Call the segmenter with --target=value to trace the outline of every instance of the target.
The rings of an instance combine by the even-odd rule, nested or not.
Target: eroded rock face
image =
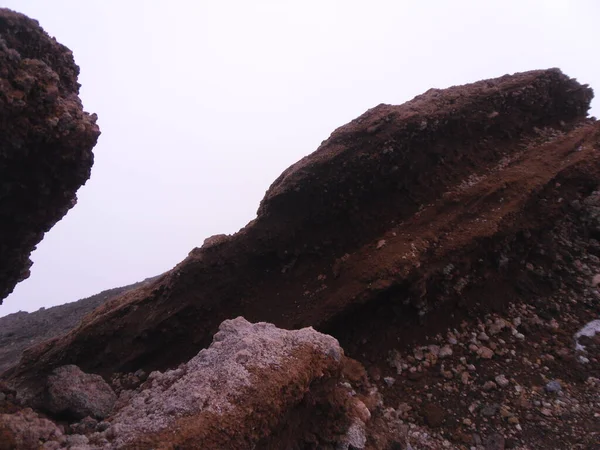
[[[47,389],[44,408],[55,414],[75,419],[82,419],[88,416],[100,419],[105,418],[112,410],[117,398],[110,386],[99,375],[83,373],[76,365],[66,365],[54,370],[47,380]]]
[[[80,69],[74,62],[71,51],[48,36],[37,22],[7,9],[0,9],[0,303],[13,289],[16,284],[29,276],[30,254],[46,232],[76,203],[76,191],[88,180],[93,162],[92,150],[100,133],[95,116],[85,113],[78,95],[79,85],[76,80]]]

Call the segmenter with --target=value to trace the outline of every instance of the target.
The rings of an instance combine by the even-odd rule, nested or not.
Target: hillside
[[[110,289],[84,299],[54,307],[44,308],[31,313],[21,311],[0,318],[0,374],[17,363],[23,352],[26,348],[51,338],[57,337],[66,333],[77,326],[83,317],[107,301],[123,293],[151,282],[154,278],[149,279],[123,287]]]

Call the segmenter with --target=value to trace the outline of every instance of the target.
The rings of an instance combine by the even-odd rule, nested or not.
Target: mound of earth
[[[18,282],[28,277],[32,263],[28,258],[46,232],[76,204],[76,191],[88,180],[93,162],[92,150],[100,133],[96,121],[96,115],[84,112],[79,96],[78,67],[74,62],[71,51],[47,35],[35,20],[7,9],[0,8],[0,304]]]
[[[0,318],[0,374],[17,363],[26,348],[52,338],[65,334],[77,326],[83,317],[107,301],[123,293],[151,282],[156,278],[149,278],[141,282],[126,286],[107,290],[87,298],[55,307],[43,308],[35,312],[30,313],[21,311]]]

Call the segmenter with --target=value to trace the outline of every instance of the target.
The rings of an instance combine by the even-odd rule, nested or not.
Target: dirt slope
[[[80,69],[74,62],[71,51],[48,36],[36,21],[7,9],[0,8],[0,305],[16,284],[29,276],[30,261],[29,256],[46,232],[76,204],[76,191],[89,179],[93,160],[92,150],[100,134],[95,115],[84,112],[80,99],[77,78]]]
[[[150,278],[141,282],[126,286],[107,290],[87,298],[55,307],[41,309],[31,313],[21,311],[0,318],[0,374],[17,363],[26,348],[52,338],[65,334],[77,326],[83,317],[107,301],[127,291],[151,282],[155,278]]]
[[[338,130],[311,155],[288,169],[270,188],[260,206],[257,219],[232,237],[213,237],[170,272],[151,285],[132,291],[94,311],[74,332],[31,350],[11,376],[30,376],[61,364],[76,363],[86,370],[103,373],[173,366],[188,359],[209,342],[221,320],[240,315],[251,321],[265,320],[287,329],[313,325],[342,339],[357,328],[378,326],[382,332],[392,324],[369,321],[375,309],[394,310],[401,321],[420,316],[428,320],[434,312],[464,296],[464,289],[483,289],[494,279],[485,274],[498,268],[496,248],[526,230],[532,235],[563,215],[562,206],[538,201],[541,192],[553,189],[558,178],[566,180],[558,195],[584,196],[596,187],[598,168],[598,124],[585,118],[593,92],[554,69],[513,75],[443,90],[432,90],[401,106],[380,105]],[[475,271],[455,288],[445,291],[444,269],[450,264]]]

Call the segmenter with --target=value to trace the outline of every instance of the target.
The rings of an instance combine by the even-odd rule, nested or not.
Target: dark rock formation
[[[31,264],[29,256],[44,235],[76,202],[76,191],[88,180],[93,162],[92,150],[100,133],[95,116],[84,112],[79,96],[78,67],[74,62],[72,52],[48,36],[40,27],[38,22],[6,9],[0,9],[0,304],[18,282],[28,277]]]
[[[171,367],[187,360],[208,344],[220,321],[240,314],[252,321],[267,321],[288,329],[310,325],[329,332],[352,347],[364,337],[383,342],[377,353],[385,352],[387,337],[406,327],[407,323],[432,311],[446,316],[445,305],[454,306],[491,283],[504,283],[505,274],[520,273],[518,245],[511,247],[511,254],[501,254],[503,244],[519,239],[524,229],[532,236],[563,216],[567,202],[589,194],[597,185],[600,163],[597,150],[600,126],[585,117],[593,91],[555,69],[518,74],[442,90],[432,90],[401,106],[380,105],[333,133],[317,151],[286,170],[270,188],[260,206],[257,219],[232,237],[212,239],[159,280],[103,305],[70,334],[27,351],[21,364],[9,374],[16,381],[40,376],[59,364],[76,363],[87,371],[104,373]],[[498,261],[506,256],[510,262],[498,273]],[[468,277],[458,275],[472,270]]]

